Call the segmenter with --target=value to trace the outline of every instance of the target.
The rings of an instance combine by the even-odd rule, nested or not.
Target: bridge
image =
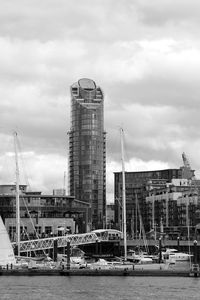
[[[94,231],[89,233],[79,234],[74,234],[62,236],[59,236],[47,238],[36,239],[32,240],[20,241],[20,253],[26,252],[43,250],[50,249],[54,248],[55,241],[57,244],[57,248],[61,248],[66,247],[69,241],[71,246],[76,246],[80,245],[96,243],[98,240],[98,242],[107,241],[115,241],[115,239],[119,241],[120,236],[117,230],[100,230],[102,231],[97,230],[96,232]],[[13,248],[17,247],[16,246],[16,242],[12,243]]]
[[[20,253],[33,251],[44,250],[53,248],[54,246],[55,241],[57,241],[57,247],[59,248],[66,247],[69,241],[71,246],[75,246],[94,243],[99,240],[96,234],[94,233],[87,233],[85,234],[77,234],[71,235],[61,236],[46,238],[36,239],[32,240],[20,241]],[[13,248],[15,248],[17,242],[13,242],[15,243],[12,243]]]

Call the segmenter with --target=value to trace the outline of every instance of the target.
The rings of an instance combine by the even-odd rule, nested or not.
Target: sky
[[[113,202],[114,178],[113,173],[121,171],[120,127],[124,129],[125,161],[125,171],[159,170],[169,168],[178,168],[183,165],[181,154],[185,152],[192,168],[196,171],[197,178],[200,168],[200,115],[200,35],[199,31],[200,21],[200,0],[64,0],[0,0],[0,145],[0,184],[15,183],[14,132],[18,133],[18,139],[21,183],[29,184],[31,190],[38,190],[44,193],[52,193],[52,189],[67,188],[68,176],[68,138],[67,133],[70,129],[70,86],[81,78],[91,78],[103,89],[105,97],[104,101],[105,127],[107,134],[107,202]]]

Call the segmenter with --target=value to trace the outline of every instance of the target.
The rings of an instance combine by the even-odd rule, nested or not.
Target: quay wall
[[[87,269],[69,270],[60,270],[56,269],[56,270],[49,269],[49,270],[28,269],[24,269],[22,270],[1,270],[0,272],[0,276],[144,276],[167,277],[173,277],[171,276],[178,277],[199,277],[200,275],[198,271],[196,274],[187,270],[104,270],[100,269],[96,270]]]

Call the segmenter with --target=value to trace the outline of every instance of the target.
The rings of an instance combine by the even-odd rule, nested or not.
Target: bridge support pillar
[[[95,247],[95,254],[98,255],[99,250],[98,241],[99,240],[96,240]]]
[[[102,244],[101,241],[99,246],[100,250],[99,248],[99,254],[102,255]]]
[[[57,260],[58,248],[58,242],[59,241],[55,240],[53,242],[53,259],[56,263]]]
[[[70,242],[67,242],[67,268],[69,271],[70,267]]]
[[[18,245],[15,245],[14,252],[15,255],[18,255]]]
[[[160,237],[159,239],[159,263],[163,262],[162,261],[162,242]]]

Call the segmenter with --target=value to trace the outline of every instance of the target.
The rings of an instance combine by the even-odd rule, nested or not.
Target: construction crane
[[[192,170],[188,159],[184,151],[182,154],[182,157],[184,166],[182,168],[182,177],[187,179],[194,180],[195,180],[194,170]]]
[[[184,151],[182,154],[183,164],[184,162],[184,167],[189,168],[191,171],[191,167],[187,157]]]
[[[182,168],[182,174],[183,178],[186,178],[191,180],[191,188],[190,193],[195,193],[193,194],[199,195],[199,191],[200,187],[199,180],[196,179],[194,172],[194,170],[192,170],[188,159],[185,153],[183,151],[182,156],[184,166]]]

